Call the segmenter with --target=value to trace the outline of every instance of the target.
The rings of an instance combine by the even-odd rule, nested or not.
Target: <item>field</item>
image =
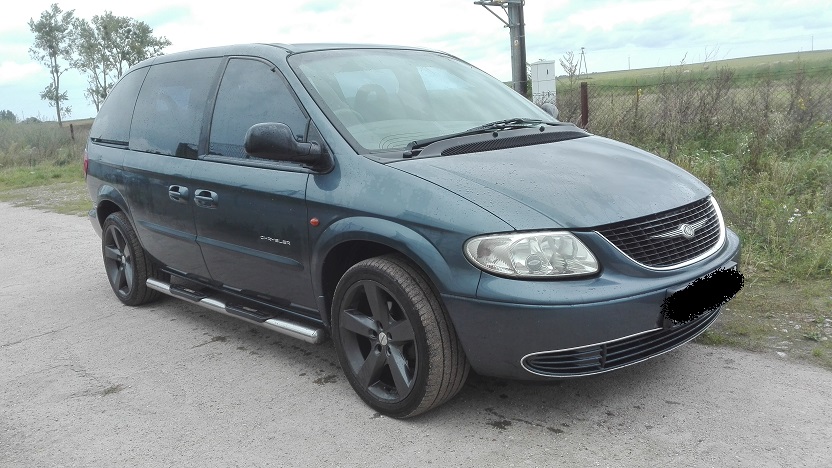
[[[680,67],[657,67],[634,70],[628,70],[594,73],[577,77],[578,81],[585,81],[597,86],[639,86],[659,84],[667,73],[674,73],[678,71],[687,74],[691,74],[698,79],[713,78],[720,68],[730,68],[739,79],[752,79],[762,74],[778,76],[791,76],[798,65],[802,65],[809,74],[823,76],[832,73],[832,50],[819,50],[821,51],[800,52],[710,61],[704,63],[686,64],[679,63]]]

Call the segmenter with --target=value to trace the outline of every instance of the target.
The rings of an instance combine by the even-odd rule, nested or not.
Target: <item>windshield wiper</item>
[[[407,145],[404,157],[410,157],[413,155],[412,151],[421,149],[433,143],[444,140],[459,137],[479,134],[499,130],[504,130],[533,127],[540,125],[561,125],[561,122],[556,122],[544,121],[539,119],[519,118],[512,118],[487,123],[461,132],[454,133],[413,141]]]
[[[557,122],[547,122],[539,119],[519,118],[512,118],[492,122],[481,125],[468,130],[468,131],[481,130],[489,130],[517,128],[524,128],[543,124],[550,125],[557,125]]]

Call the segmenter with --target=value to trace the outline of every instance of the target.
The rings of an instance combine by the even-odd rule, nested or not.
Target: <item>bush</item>
[[[17,117],[12,111],[8,110],[2,110],[4,111],[0,111],[0,121],[6,121],[17,122]]]

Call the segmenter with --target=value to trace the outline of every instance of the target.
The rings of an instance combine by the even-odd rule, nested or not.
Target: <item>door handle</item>
[[[169,188],[169,198],[176,202],[182,203],[186,203],[188,198],[189,192],[188,188],[183,186],[175,185],[171,185]]]
[[[212,209],[216,208],[218,204],[218,194],[212,191],[207,190],[203,189],[196,189],[195,191],[194,200],[195,204],[200,207]]]

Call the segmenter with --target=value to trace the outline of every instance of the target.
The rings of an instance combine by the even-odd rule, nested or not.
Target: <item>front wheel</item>
[[[149,277],[157,276],[156,267],[142,247],[135,232],[126,216],[123,212],[115,212],[107,217],[102,228],[102,250],[105,269],[111,286],[115,294],[124,304],[134,306],[150,302],[159,298],[161,293],[147,287],[146,282]]]
[[[429,410],[449,400],[461,390],[469,371],[469,366],[452,324],[440,302],[424,275],[401,256],[390,255],[365,260],[351,267],[340,280],[334,294],[332,320],[332,333],[340,363],[352,387],[367,404],[382,414],[398,418],[411,417]]]

